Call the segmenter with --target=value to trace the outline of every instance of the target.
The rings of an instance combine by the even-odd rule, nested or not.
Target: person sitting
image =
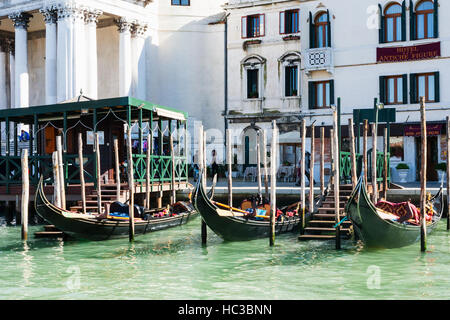
[[[30,140],[30,138],[29,133],[22,129],[21,131],[21,135],[19,137],[19,142],[25,142]]]

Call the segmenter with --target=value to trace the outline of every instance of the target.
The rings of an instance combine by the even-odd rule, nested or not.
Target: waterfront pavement
[[[250,181],[248,180],[244,181],[241,179],[233,179],[233,194],[254,194],[257,192],[258,188],[257,182]],[[411,196],[420,195],[420,182],[403,183],[403,184],[396,182],[395,185],[402,187],[401,189],[389,189],[388,195],[409,195]],[[291,195],[300,194],[301,188],[295,185],[295,182],[291,182],[277,181],[277,195]],[[217,182],[215,190],[215,194],[219,195],[228,193],[228,186],[226,178],[220,178]],[[441,184],[440,182],[427,182],[427,191],[434,193],[438,191]],[[318,194],[320,189],[317,182],[314,191]],[[208,178],[207,185],[209,188],[212,183],[212,179]],[[190,179],[190,182],[195,185],[194,179]],[[308,182],[306,182],[308,190],[309,190]],[[264,191],[264,180],[263,182],[263,193]],[[445,182],[443,187],[446,187]],[[269,184],[269,190],[270,188],[270,182]]]

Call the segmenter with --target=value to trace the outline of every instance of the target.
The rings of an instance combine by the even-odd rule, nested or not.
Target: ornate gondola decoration
[[[410,245],[416,242],[420,239],[420,226],[410,224],[406,222],[400,223],[391,219],[385,219],[382,217],[383,213],[371,201],[367,193],[365,183],[362,175],[359,179],[357,186],[353,191],[346,206],[346,211],[349,218],[352,222],[356,234],[368,247],[391,248],[396,248]],[[444,208],[443,203],[443,188],[441,187],[437,194],[430,199],[434,212],[432,220],[427,226],[427,234],[431,233],[436,227],[442,216]]]
[[[218,235],[226,241],[244,241],[262,238],[268,238],[270,231],[270,222],[267,220],[257,220],[246,218],[245,214],[240,210],[223,209],[219,204],[217,205],[211,201],[200,182],[202,178],[199,178],[194,191],[193,200],[194,206],[200,214],[208,226]],[[301,219],[298,215],[291,217],[284,216],[283,219],[276,221],[275,228],[275,233],[280,234],[294,231],[300,228]],[[309,219],[310,215],[308,212],[305,219]],[[322,197],[319,197],[317,205],[321,201]]]
[[[41,177],[35,196],[35,205],[36,211],[43,219],[52,224],[58,229],[71,236],[82,239],[95,240],[105,240],[115,238],[126,238],[129,234],[129,223],[128,219],[123,220],[101,219],[94,215],[87,215],[64,210],[50,203],[46,197],[43,190],[43,180]],[[138,235],[178,226],[185,224],[198,215],[191,203],[183,202],[176,203],[178,213],[170,216],[153,217],[149,215],[148,219],[135,219],[135,233]],[[147,211],[143,214],[150,213],[152,211]],[[174,209],[175,205],[171,207]]]

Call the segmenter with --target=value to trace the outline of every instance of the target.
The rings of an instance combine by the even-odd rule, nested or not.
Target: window
[[[407,104],[407,75],[396,75],[394,76],[386,76],[380,77],[380,102],[387,104]]]
[[[309,103],[310,109],[322,108],[329,107],[334,104],[334,83],[333,79],[328,81],[310,82],[309,85]]]
[[[323,13],[316,17],[315,26],[316,49],[317,48],[327,47],[329,42],[328,39],[328,30],[329,26],[328,21],[328,15],[327,13]]]
[[[410,9],[410,15],[411,40],[425,39],[434,38],[438,38],[438,0],[426,0],[418,2],[418,3],[415,9],[416,10]]]
[[[184,6],[190,6],[190,0],[171,0],[171,4],[173,5]]]
[[[385,36],[386,42],[391,42],[402,41],[402,8],[399,4],[395,3],[387,7],[385,11]]]
[[[297,65],[295,66],[289,66],[285,67],[285,96],[288,97],[298,96],[298,67]]]
[[[295,10],[291,10],[280,12],[280,34],[287,34],[298,33],[299,31],[299,10],[297,9]]]
[[[434,6],[432,1],[423,1],[417,6],[416,13],[416,39],[426,39],[434,37]]]
[[[329,11],[327,10],[326,12],[322,12],[317,15],[315,19],[313,19],[312,11],[309,13],[310,29],[310,48],[314,48],[331,47],[331,28]]]
[[[258,15],[254,15],[243,17],[241,22],[242,38],[254,38],[264,36],[265,28],[264,24],[265,22],[265,15],[263,14],[256,14]]]
[[[390,139],[390,145],[391,161],[397,160],[398,161],[404,161],[404,147],[403,136],[391,136]]]
[[[419,103],[421,97],[425,97],[426,102],[439,102],[440,98],[439,95],[439,72],[434,73],[414,74],[410,74],[411,82],[411,103]]]
[[[247,98],[250,99],[254,99],[259,98],[259,70],[257,69],[248,69],[247,72]]]

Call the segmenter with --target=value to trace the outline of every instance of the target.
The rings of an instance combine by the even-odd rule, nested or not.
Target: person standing
[[[211,170],[211,175],[212,179],[214,179],[214,175],[217,174],[218,174],[218,170],[217,157],[216,159],[217,155],[215,148],[214,150],[212,150]]]

